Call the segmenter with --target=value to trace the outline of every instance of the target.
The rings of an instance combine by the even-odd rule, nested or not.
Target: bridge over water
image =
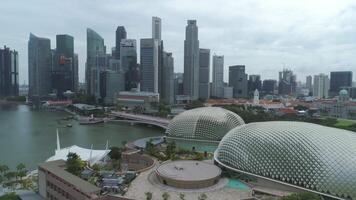
[[[120,121],[138,123],[147,124],[156,126],[160,127],[166,130],[170,122],[170,120],[165,118],[156,117],[145,115],[139,114],[135,114],[122,112],[116,111],[112,111],[111,114],[115,117],[124,119],[128,119],[126,120],[112,120],[115,121]]]

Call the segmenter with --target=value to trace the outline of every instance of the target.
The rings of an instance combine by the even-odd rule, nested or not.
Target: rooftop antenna
[[[57,151],[61,150],[60,149],[60,145],[59,134],[58,128],[56,129],[57,141]]]

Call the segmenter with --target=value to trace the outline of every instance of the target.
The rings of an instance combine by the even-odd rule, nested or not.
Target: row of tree
[[[152,200],[153,198],[153,193],[151,192],[146,192],[145,194],[146,200]],[[166,192],[165,191],[162,195],[162,199],[165,200],[169,200],[170,198],[170,194]],[[204,193],[203,193],[198,196],[198,200],[205,200],[207,199],[207,195]],[[181,193],[179,195],[179,199],[181,200],[185,200],[186,198],[185,199],[185,194]]]
[[[24,177],[26,177],[28,171],[23,163],[21,163],[17,165],[15,170],[10,170],[10,168],[6,165],[0,165],[0,186],[11,189],[13,191],[18,188],[25,189],[30,189],[34,190],[36,189],[32,179],[24,179]]]

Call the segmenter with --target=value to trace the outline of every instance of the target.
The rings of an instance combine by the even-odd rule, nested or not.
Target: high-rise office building
[[[115,52],[113,57],[116,59],[120,59],[121,52],[120,51],[120,44],[122,39],[126,39],[127,37],[127,33],[124,26],[118,26],[116,30],[116,41]]]
[[[248,95],[249,97],[253,97],[256,89],[257,90],[260,92],[261,92],[262,86],[261,76],[259,75],[249,75],[248,78],[249,76],[248,83]]]
[[[136,40],[132,39],[123,39],[122,41],[121,39],[120,50],[121,54],[120,55],[121,69],[125,74],[125,91],[129,91],[134,88],[137,88],[140,81],[140,72],[138,68],[137,61],[137,51]]]
[[[141,39],[140,42],[140,61],[141,67],[140,65],[141,75],[141,90],[144,91],[158,93],[158,49],[159,51],[158,44],[158,40],[150,38],[145,38],[147,39]]]
[[[174,103],[174,59],[172,55],[172,53],[164,52],[163,51],[162,79],[162,86],[160,95],[161,97],[161,101],[166,104],[171,105]]]
[[[106,57],[106,48],[104,44],[104,39],[97,33],[93,30],[89,28],[87,30],[87,51],[86,72],[86,84],[87,94],[91,95],[95,95],[97,98],[100,97],[99,87],[100,83],[100,65],[97,64],[99,63],[103,63],[99,60],[104,60],[103,57]]]
[[[270,95],[275,94],[275,93],[277,86],[277,81],[272,79],[265,79],[267,80],[263,80],[263,83],[262,90],[264,94],[268,94]]]
[[[330,86],[330,81],[328,77],[329,76],[324,74],[314,75],[314,81],[313,96],[320,99],[327,98],[328,98],[328,94]]]
[[[279,81],[278,90],[280,95],[294,95],[296,92],[297,83],[296,80],[296,75],[293,74],[293,71],[292,71],[288,69],[283,69],[283,71],[279,72]]]
[[[209,99],[210,95],[210,88],[209,84],[210,76],[210,49],[199,49],[199,99],[205,99],[203,100]]]
[[[183,73],[174,73],[174,97],[176,98],[177,95],[183,95]]]
[[[124,91],[125,89],[124,77],[124,73],[120,71],[105,70],[100,72],[100,96],[102,101],[106,104],[115,104],[120,91]]]
[[[199,50],[198,29],[196,21],[197,20],[188,20],[187,23],[185,36],[184,47],[184,78],[183,82],[184,88],[184,94],[190,96],[191,100],[195,100],[198,99],[199,95]]]
[[[352,87],[352,75],[353,77],[352,71],[333,71],[335,72],[330,72],[330,86],[329,95],[332,97],[337,96],[342,87]]]
[[[53,64],[52,69],[52,88],[56,93],[59,98],[64,97],[63,93],[69,90],[74,92],[76,88],[75,84],[76,84],[75,78],[77,73],[75,67],[74,42],[74,38],[69,35],[56,35],[56,49],[54,52],[52,64]]]
[[[311,75],[310,75],[306,77],[306,87],[309,91],[310,92],[314,91],[313,90],[312,77]]]
[[[156,40],[161,41],[161,18],[157,17],[153,16],[155,17],[152,17],[152,38],[154,39],[158,39]]]
[[[42,38],[38,37],[31,33],[29,38],[28,47],[28,60],[29,82],[29,97],[31,98],[36,96],[40,98],[46,96],[50,93],[52,88],[51,83],[52,85],[51,79],[52,57],[51,47],[50,40],[46,38]]]
[[[7,47],[5,45],[3,49],[0,48],[0,97],[11,96],[18,96],[19,94],[19,80],[18,56],[18,52],[14,50],[9,50],[11,49]]]
[[[213,63],[212,82],[212,92],[211,96],[213,96],[219,98],[223,98],[224,96],[224,83],[223,79],[224,65],[224,56],[213,55]]]
[[[247,85],[248,87],[247,79],[247,75],[245,72],[245,66],[243,65],[235,65],[229,67],[229,86],[232,87],[233,87],[233,97],[236,98],[247,98]]]

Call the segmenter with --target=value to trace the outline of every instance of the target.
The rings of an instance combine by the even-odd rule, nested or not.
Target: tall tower
[[[142,91],[153,92],[158,93],[158,40],[150,38],[145,38],[147,39],[141,39],[140,42],[140,53],[141,75],[141,89]]]
[[[116,32],[116,43],[114,57],[116,59],[120,59],[120,44],[122,39],[126,39],[127,37],[127,33],[124,26],[118,26]]]
[[[321,99],[328,98],[328,94],[330,87],[330,81],[328,77],[329,76],[324,74],[314,75],[314,81],[313,96],[319,99]]]
[[[174,59],[172,55],[172,53],[167,52],[163,52],[163,58],[162,79],[162,86],[160,95],[162,102],[166,104],[171,105],[174,103]]]
[[[199,96],[199,49],[198,30],[197,23],[196,25],[196,20],[188,20],[186,28],[186,34],[184,44],[184,78],[183,82],[184,94],[190,96],[191,100],[197,100]]]
[[[199,98],[202,99],[208,99],[210,96],[210,86],[209,82],[210,78],[210,49],[199,49]]]
[[[153,16],[155,17],[152,17],[152,38],[154,39],[158,39],[156,40],[161,41],[161,18],[157,17]]]
[[[50,43],[50,39],[37,37],[31,33],[28,44],[28,54],[29,88],[29,97],[35,96],[39,97],[43,96],[47,96],[51,91],[51,77],[52,59],[52,55]]]
[[[121,69],[125,74],[125,91],[129,91],[133,88],[137,88],[138,86],[139,81],[140,77],[139,72],[140,74],[137,64],[137,53],[136,40],[132,39],[122,39],[120,45],[120,57]]]
[[[233,87],[233,97],[236,98],[246,98],[247,96],[247,87],[248,89],[247,75],[245,72],[245,66],[243,65],[235,65],[229,67],[229,86],[232,87]]]
[[[11,49],[7,47],[5,45],[3,49],[0,48],[0,97],[13,96],[18,96],[19,94],[19,84],[18,79],[19,75],[18,66],[18,52],[14,50],[9,50]]]
[[[213,69],[212,92],[212,96],[220,98],[223,98],[224,94],[224,83],[223,79],[224,65],[224,56],[213,55]]]

